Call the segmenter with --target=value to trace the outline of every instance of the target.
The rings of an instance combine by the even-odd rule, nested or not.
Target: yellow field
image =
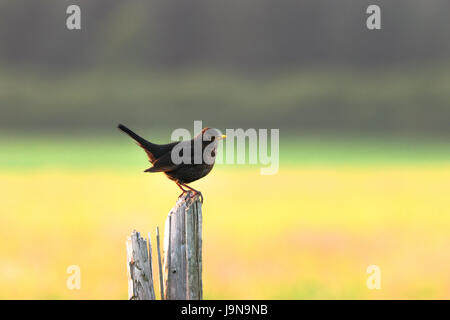
[[[204,192],[204,298],[273,299],[359,298],[366,299],[393,298],[450,298],[450,166],[423,166],[400,166],[360,168],[332,167],[300,167],[282,168],[276,176],[261,176],[257,169],[231,169],[216,168],[210,176],[192,185]],[[153,232],[158,224],[163,229],[165,216],[175,202],[180,190],[162,175],[152,175],[124,171],[39,170],[32,172],[0,172],[0,190],[2,206],[0,218],[0,298],[87,299],[127,299],[125,239],[134,228],[143,233]],[[366,267],[373,264],[381,268],[381,290],[369,290],[366,286]],[[69,290],[66,286],[68,265],[78,265],[81,269],[81,290]]]

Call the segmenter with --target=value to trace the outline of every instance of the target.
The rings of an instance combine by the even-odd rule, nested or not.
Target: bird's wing
[[[174,143],[164,144],[153,144],[151,150],[146,150],[147,155],[149,156],[149,160],[153,163],[155,161],[156,161],[168,153],[170,154],[175,145],[176,145],[180,142],[172,142]],[[150,157],[153,156],[153,159]],[[149,154],[150,152],[151,156]]]
[[[174,170],[178,167],[178,165],[173,163],[172,160],[171,156],[171,152],[168,152],[158,159],[153,162],[153,167],[152,167],[144,171],[147,172],[166,172]]]
[[[153,164],[159,159],[163,157],[166,153],[170,153],[173,148],[178,142],[167,144],[162,145],[152,144],[150,149],[148,145],[143,145],[138,142],[137,144],[144,149],[148,157],[150,162]]]

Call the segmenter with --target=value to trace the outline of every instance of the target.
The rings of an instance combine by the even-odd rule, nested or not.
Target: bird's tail
[[[146,149],[150,150],[152,143],[148,141],[141,137],[131,130],[125,126],[119,123],[118,128],[119,129],[127,134],[145,149]]]

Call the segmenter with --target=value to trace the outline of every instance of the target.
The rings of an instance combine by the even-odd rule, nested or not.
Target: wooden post
[[[158,260],[159,272],[160,292],[161,300],[163,300],[165,299],[164,288],[163,273],[162,268],[160,244],[160,241],[159,228],[158,226],[156,230],[157,248]]]
[[[151,244],[150,247],[150,255],[147,247],[147,243],[146,239],[142,238],[138,232],[134,231],[133,232],[126,242],[127,250],[127,263],[128,285],[128,296],[130,300],[155,300],[155,296],[151,263]]]
[[[164,246],[164,260],[165,298],[168,300],[197,300],[202,299],[202,216],[200,196],[191,198],[192,194],[184,194],[177,202],[175,206],[169,213],[165,223]]]
[[[203,298],[202,283],[202,206],[199,195],[194,196],[189,192],[178,199],[176,204],[169,213],[165,223],[164,244],[164,278],[162,274],[159,234],[159,228],[157,228],[157,245],[160,285],[161,298],[168,300],[199,300]],[[127,241],[128,296],[130,300],[154,300],[155,296],[153,280],[152,253],[149,233],[149,251],[147,251],[147,241],[141,237],[138,232],[134,231]]]

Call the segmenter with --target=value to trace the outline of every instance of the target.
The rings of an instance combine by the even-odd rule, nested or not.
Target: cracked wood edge
[[[165,226],[164,243],[164,274],[165,278],[164,287],[165,300],[195,300],[202,299],[202,238],[201,203],[198,195],[191,198],[189,194],[184,194],[177,202],[168,215]]]
[[[149,252],[147,249],[147,243],[146,239],[142,238],[139,233],[134,230],[130,237],[126,240],[127,254],[127,266],[128,288],[128,298],[131,300],[154,300],[155,298],[152,273],[151,268],[151,258],[149,258]]]

